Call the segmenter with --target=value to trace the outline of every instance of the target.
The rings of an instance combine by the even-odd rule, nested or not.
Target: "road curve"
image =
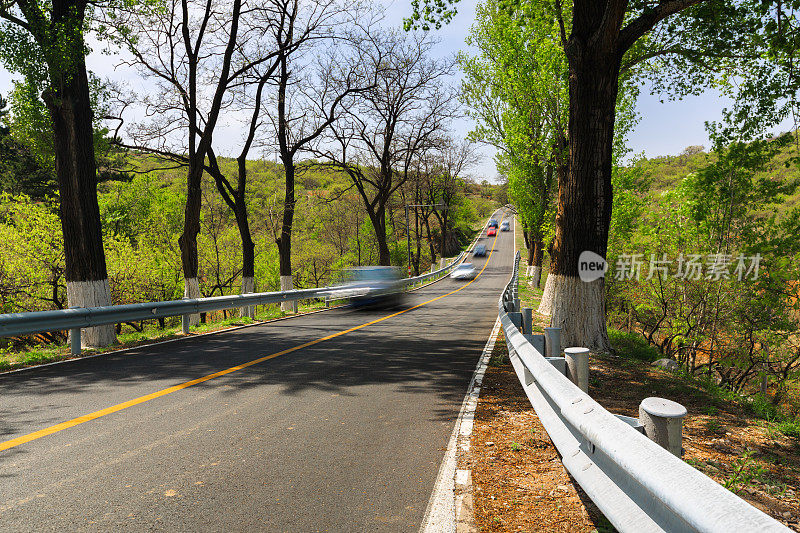
[[[418,529],[469,380],[496,317],[497,299],[511,272],[514,233],[500,232],[497,238],[482,238],[494,250],[478,280],[458,291],[465,283],[446,279],[409,295],[405,312],[337,310],[0,376],[0,531],[122,530],[215,531],[413,531]],[[394,316],[321,342],[315,341],[390,315]],[[229,368],[229,373],[191,383]],[[255,364],[246,363],[284,352]]]

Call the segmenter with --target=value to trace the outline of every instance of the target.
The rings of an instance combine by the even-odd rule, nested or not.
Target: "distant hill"
[[[702,146],[689,146],[678,155],[671,155],[640,159],[636,161],[635,165],[643,170],[643,178],[652,192],[659,192],[673,188],[682,179],[691,173],[699,170],[713,163],[716,159],[715,153],[708,151]],[[763,172],[778,181],[800,180],[800,169],[796,163],[787,167],[787,163],[791,158],[800,156],[800,150],[797,145],[792,144],[781,151],[774,159],[770,168]],[[787,210],[800,205],[800,189],[791,196],[786,198],[784,206]]]

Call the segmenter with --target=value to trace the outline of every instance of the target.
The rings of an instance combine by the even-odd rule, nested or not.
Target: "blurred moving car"
[[[487,252],[487,250],[485,244],[478,244],[474,247],[473,252],[473,256],[476,257],[481,257],[486,256]]]
[[[453,279],[462,280],[468,280],[476,278],[477,272],[472,263],[462,263],[455,268],[451,273],[449,277]]]
[[[503,221],[500,228],[502,232],[503,231],[510,231],[510,225],[509,221]]]
[[[488,223],[488,228],[497,228],[498,226],[498,221],[495,219],[490,219]]]
[[[494,236],[497,234],[497,230],[496,227],[489,227],[487,231],[487,236]]]
[[[387,266],[370,266],[368,267],[356,267],[345,270],[342,275],[343,288],[331,292],[331,298],[338,299],[347,299],[352,307],[364,307],[371,306],[380,307],[385,306],[389,307],[398,305],[402,303],[403,295],[402,275],[398,268]]]

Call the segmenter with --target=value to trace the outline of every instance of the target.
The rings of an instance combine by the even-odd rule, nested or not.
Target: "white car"
[[[477,272],[472,263],[462,263],[455,268],[450,274],[449,278],[460,280],[468,280],[473,279],[477,276]]]

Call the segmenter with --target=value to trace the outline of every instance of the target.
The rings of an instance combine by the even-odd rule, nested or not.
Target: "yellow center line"
[[[485,269],[491,259],[498,236],[498,232],[492,245],[492,249],[479,273],[471,280],[457,289],[450,292],[414,306],[345,330],[274,353],[198,378],[100,410],[79,417],[0,443],[0,452],[43,437],[152,400],[231,373],[260,363],[352,332],[408,312],[446,297],[462,290],[478,279]]]

